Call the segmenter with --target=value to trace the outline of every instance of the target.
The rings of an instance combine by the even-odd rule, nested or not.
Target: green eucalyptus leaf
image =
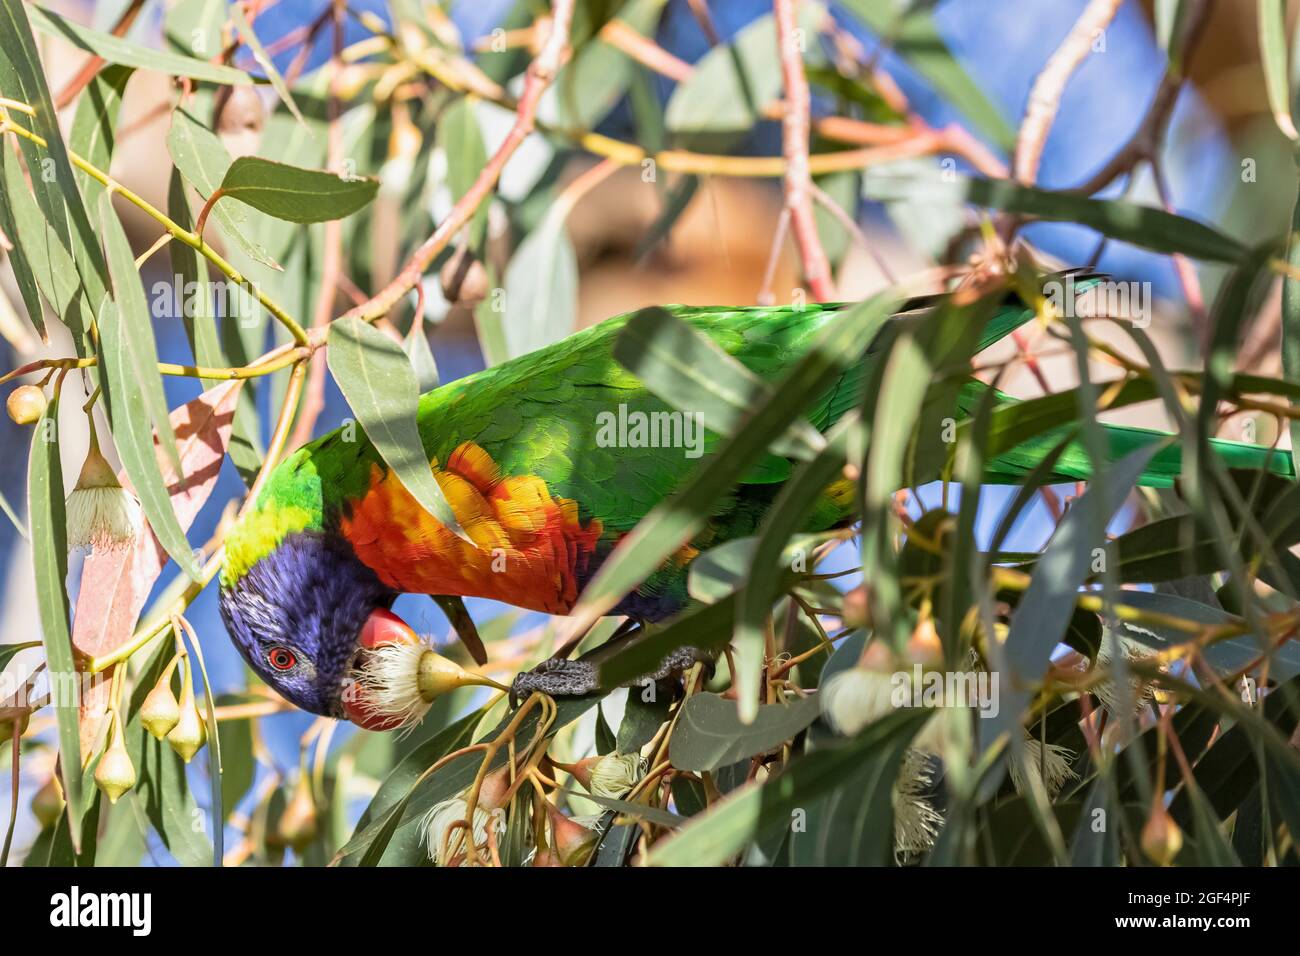
[[[342,219],[363,208],[372,201],[378,190],[378,180],[372,177],[342,176],[323,170],[307,169],[258,157],[246,156],[234,160],[225,173],[220,185],[222,196],[238,200],[274,218],[295,223],[313,223]]]
[[[66,585],[67,569],[67,544],[64,489],[59,452],[58,418],[59,400],[57,396],[52,399],[34,430],[28,469],[28,505],[37,603],[58,732],[61,774],[73,849],[80,850],[83,805],[78,700],[69,690],[76,687],[80,676],[74,664],[69,622],[70,606]]]
[[[464,538],[464,533],[434,476],[418,428],[419,387],[410,362],[400,346],[365,322],[355,319],[344,319],[331,326],[328,357],[330,371],[367,436],[403,485],[428,512],[448,529]]]
[[[819,702],[813,695],[760,706],[753,722],[746,725],[739,720],[734,702],[715,694],[696,694],[686,702],[671,739],[669,757],[674,768],[689,771],[710,771],[778,748],[795,737],[819,716]]]
[[[230,156],[220,138],[199,119],[184,108],[177,108],[172,115],[172,123],[166,139],[169,154],[184,178],[207,200],[216,192],[231,164]],[[270,255],[264,247],[249,237],[251,229],[240,205],[217,202],[210,213],[226,238],[234,243],[255,261],[276,270],[282,268]]]
[[[33,25],[47,35],[67,42],[88,53],[98,56],[111,63],[160,72],[223,85],[247,85],[253,81],[244,71],[167,51],[150,48],[79,24],[49,10],[30,4],[28,10]]]

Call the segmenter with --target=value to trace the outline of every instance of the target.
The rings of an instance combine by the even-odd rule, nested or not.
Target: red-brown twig
[[[707,0],[686,0],[690,9],[711,47],[718,46],[722,41],[714,23],[707,5]]]
[[[343,0],[332,0],[333,42],[328,112],[327,168],[339,172],[344,159],[340,101],[338,89],[342,72],[343,27],[346,8]],[[329,324],[343,267],[341,220],[335,219],[324,223],[324,247],[321,276],[312,324],[313,329],[322,329]],[[290,440],[289,448],[296,448],[310,440],[320,413],[324,410],[327,366],[324,353],[318,350],[311,357],[303,403]]]
[[[1005,179],[1007,172],[1005,164],[969,132],[955,124],[939,129],[931,128],[918,117],[912,116],[907,126],[874,123],[855,118],[834,116],[810,117],[811,130],[823,139],[866,147],[908,144],[925,152],[949,152],[964,159],[985,176]],[[601,39],[644,66],[676,82],[684,82],[694,75],[695,66],[682,60],[638,32],[622,20],[614,18],[600,32]],[[765,119],[783,121],[787,112],[784,100],[761,105],[760,112]],[[872,82],[878,87],[888,83],[887,75],[877,73]],[[902,99],[900,111],[906,111],[906,102]]]
[[[54,100],[55,110],[61,110],[75,100],[79,93],[92,81],[106,61],[98,55],[91,55],[81,68],[63,88]],[[113,36],[122,37],[132,26],[144,4],[144,0],[133,0],[123,12],[110,31]]]
[[[534,129],[536,112],[542,96],[558,72],[566,56],[575,0],[554,0],[551,31],[543,47],[528,69],[512,127],[475,182],[428,239],[415,250],[394,279],[383,289],[364,304],[350,309],[343,317],[372,319],[388,312],[419,282],[435,258],[471,218],[496,185],[508,160]]]
[[[785,205],[789,209],[791,229],[802,259],[804,274],[814,298],[820,301],[832,301],[837,298],[828,259],[819,239],[813,208],[809,162],[810,97],[797,30],[795,0],[774,0],[777,39],[785,92],[786,111],[783,120],[783,151],[787,163],[784,180]]]
[[[1090,0],[1083,13],[1039,74],[1033,85],[1017,140],[1014,163],[1014,176],[1019,181],[1032,186],[1036,181],[1044,145],[1058,111],[1062,94],[1072,75],[1092,50],[1095,38],[1112,20],[1123,0]]]
[[[1131,170],[1141,161],[1154,159],[1186,76],[1187,63],[1208,19],[1209,0],[1190,0],[1185,6],[1183,17],[1184,26],[1180,38],[1176,38],[1178,54],[1170,56],[1170,66],[1162,78],[1150,105],[1138,128],[1129,139],[1100,170],[1077,188],[1080,193],[1090,195],[1104,188],[1122,174]]]

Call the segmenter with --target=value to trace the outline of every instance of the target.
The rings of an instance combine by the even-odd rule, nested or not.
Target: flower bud
[[[319,817],[307,775],[300,773],[292,795],[278,821],[277,830],[281,840],[296,851],[300,851],[314,840],[319,831]]]
[[[8,397],[6,403],[9,416],[18,425],[30,425],[36,423],[45,412],[47,405],[46,397],[42,389],[33,385],[23,385],[14,389]]]
[[[909,662],[932,666],[938,666],[943,661],[943,648],[932,617],[927,613],[921,617],[906,646],[906,657]]]
[[[868,596],[864,586],[859,586],[847,592],[844,596],[842,606],[842,621],[845,627],[852,628],[868,628],[872,626],[872,621]]]
[[[563,865],[557,852],[553,849],[548,847],[543,849],[539,847],[533,857],[530,866],[539,868],[550,867],[562,867]]]
[[[136,785],[136,772],[125,746],[120,717],[113,711],[110,741],[97,766],[94,775],[94,781],[99,790],[107,796],[111,804],[115,804],[120,797]]]
[[[194,691],[187,665],[182,668],[182,690],[179,705],[180,713],[178,722],[165,737],[172,748],[187,764],[203,745],[206,739],[206,728],[205,723],[196,705]]]
[[[29,724],[30,711],[21,707],[0,707],[0,746],[9,745],[16,728],[18,736],[22,736]]]
[[[225,87],[226,95],[218,110],[216,129],[219,135],[246,133],[259,133],[263,128],[266,114],[265,105],[254,87],[250,85]]]
[[[51,774],[50,778],[34,795],[31,806],[32,813],[44,829],[54,824],[62,814],[65,804],[57,774]]]
[[[574,867],[586,865],[597,845],[600,833],[583,826],[562,813],[547,801],[546,808],[551,823],[552,847],[564,866]]]
[[[508,804],[510,792],[510,769],[508,765],[486,775],[480,787],[477,805],[486,810],[491,811],[503,808]]]
[[[1181,829],[1168,812],[1159,794],[1157,794],[1149,817],[1141,832],[1140,842],[1143,852],[1155,863],[1160,866],[1170,866],[1181,850],[1183,841]]]
[[[179,723],[181,714],[180,706],[171,688],[171,676],[175,663],[174,659],[144,700],[140,710],[140,722],[150,734],[159,740],[164,739]]]
[[[252,85],[223,87],[225,94],[224,101],[219,95],[216,122],[216,131],[222,143],[233,158],[237,158],[256,153],[260,144],[266,115],[266,109],[261,97]]]

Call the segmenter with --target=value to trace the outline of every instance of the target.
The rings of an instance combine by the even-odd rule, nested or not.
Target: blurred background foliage
[[[732,176],[724,159],[781,155],[781,72],[770,4],[756,0],[592,0],[576,4],[571,57],[541,101],[537,127],[507,165],[498,187],[385,319],[426,389],[539,347],[606,317],[656,303],[743,304],[806,297],[797,243],[778,234],[783,202],[779,175]],[[473,184],[511,125],[525,70],[544,38],[549,6],[536,0],[349,3],[337,29],[328,2],[120,1],[49,8],[104,35],[133,13],[123,37],[133,45],[231,65],[258,78],[256,87],[174,79],[166,66],[99,74],[97,96],[123,89],[109,171],[156,208],[175,211],[177,190],[210,194],[232,158],[254,156],[380,180],[375,200],[337,225],[289,223],[233,202],[217,206],[206,234],[238,270],[308,327],[378,293]],[[1008,177],[1032,86],[1088,6],[1081,0],[991,4],[979,0],[802,2],[815,157],[865,149],[865,159],[817,176],[816,229],[842,300],[859,300],[906,276],[937,292],[986,254],[992,219],[976,205],[935,200],[957,176]],[[1152,711],[1105,747],[1140,742],[1100,773],[1089,762],[1088,726],[1072,696],[1031,728],[1038,740],[1081,756],[1068,781],[1021,798],[995,777],[943,784],[936,765],[916,766],[903,723],[876,728],[807,769],[840,780],[831,798],[798,804],[722,798],[798,751],[811,758],[832,734],[813,706],[733,727],[735,712],[693,715],[731,747],[693,752],[690,734],[672,737],[674,776],[651,809],[687,817],[719,804],[718,823],[667,842],[664,862],[913,862],[931,852],[936,862],[1136,862],[1167,740]],[[377,836],[420,770],[461,744],[486,694],[464,689],[439,701],[418,730],[402,738],[322,723],[271,698],[225,641],[212,587],[185,611],[200,639],[220,721],[221,781],[213,788],[207,761],[183,765],[128,726],[143,785],[96,821],[94,862],[196,865],[212,861],[214,793],[223,807],[216,850],[227,864],[344,861],[428,862],[412,826]],[[1259,17],[1276,13],[1285,75],[1291,10],[1250,0],[1122,2],[1065,86],[1028,183],[1059,191],[1086,184],[1131,142],[1148,148],[1095,193],[1189,216],[1250,249],[1286,236],[1295,192],[1294,144],[1280,125],[1261,56]],[[1296,719],[1284,706],[1226,709],[1203,689],[1163,701],[1187,753],[1202,783],[1174,796],[1170,812],[1189,831],[1190,861],[1295,862],[1292,823],[1300,803],[1294,766],[1260,741],[1289,738]],[[1044,270],[1083,265],[1154,290],[1150,338],[1168,368],[1200,368],[1215,328],[1211,307],[1236,263],[1171,255],[1160,241],[1103,240],[1094,223],[1027,221],[1018,232]],[[152,290],[182,266],[158,252],[140,266],[161,362],[241,365],[287,340],[285,327],[260,311],[250,322],[219,322],[208,341]],[[287,369],[245,384],[220,477],[187,534],[195,547],[212,539],[259,469],[292,374]],[[73,860],[49,810],[58,738],[48,708],[25,736],[12,863]],[[649,744],[667,713],[645,715],[619,690],[598,709],[562,701],[551,755],[561,761]],[[985,488],[974,538],[1024,556],[1040,550],[1051,535],[1073,484],[1036,494]],[[819,687],[862,654],[862,635],[839,604],[862,580],[851,572],[806,594],[828,613],[801,617],[785,636],[790,655],[817,646],[816,628],[827,627],[840,646],[793,669],[800,688]],[[570,635],[567,622],[479,600],[466,601],[501,678],[534,664]],[[1275,274],[1245,298],[1231,352],[1236,368],[1265,376],[1282,375],[1282,279]],[[1004,390],[1027,398],[1079,385],[1077,356],[1060,342],[1035,339],[1041,354],[1024,362],[1010,340],[980,359]],[[29,547],[14,522],[0,523],[1,642],[19,644],[40,635]],[[0,277],[3,368],[70,353],[76,344],[57,321],[44,345],[23,318],[23,293],[7,266]],[[310,379],[289,443],[335,428],[351,413],[326,369]],[[623,810],[601,845],[598,862],[624,862],[682,822]],[[50,90],[67,90],[99,42],[72,44],[57,23],[35,31]],[[82,376],[67,377],[60,451],[65,475],[85,457]],[[949,839],[906,846],[896,828],[909,798],[947,814]],[[1215,424],[1222,436],[1289,445],[1275,415],[1248,412]],[[1171,495],[1133,495],[1110,525],[1117,535],[1174,511]],[[29,465],[17,451],[0,461],[0,490],[22,526]],[[455,640],[444,614],[426,598],[402,597],[397,611],[440,642]],[[120,195],[113,204],[137,256],[151,247],[158,226]],[[406,822],[467,784],[464,772],[438,777],[397,814]],[[957,491],[933,482],[904,497],[905,514],[963,506]],[[1178,428],[1159,401],[1107,413],[1106,420]],[[171,655],[168,645],[135,656],[137,699]],[[165,402],[175,409],[213,383],[165,376]],[[784,841],[791,810],[812,807],[813,841]],[[816,570],[830,575],[859,565],[857,546],[831,549]],[[900,760],[914,790],[887,800],[870,788],[894,781]],[[1088,816],[1101,806],[1126,822],[1090,839]],[[577,792],[561,801],[575,814],[614,813]],[[13,673],[30,673],[42,656],[35,647],[4,660]],[[173,562],[153,585],[151,601],[180,586]],[[21,450],[27,433],[5,418],[0,443]],[[1214,608],[1217,577],[1185,597]],[[1261,614],[1294,606],[1272,591],[1259,596]],[[1159,125],[1147,112],[1176,75]],[[1195,44],[1179,48],[1189,17],[1196,20]],[[66,136],[74,128],[71,104],[59,115]],[[1099,379],[1115,376],[1114,365],[1093,361]],[[78,604],[76,557],[68,580]],[[1274,685],[1296,675],[1279,664]],[[329,275],[338,293],[319,295]]]

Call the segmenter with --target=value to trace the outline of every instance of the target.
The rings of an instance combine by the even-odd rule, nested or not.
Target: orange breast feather
[[[433,473],[472,545],[454,534],[424,510],[392,474],[374,466],[369,489],[341,524],[341,530],[362,560],[389,586],[405,592],[485,597],[549,613],[565,613],[573,607],[603,527],[597,518],[583,526],[575,501],[552,496],[544,480],[531,476],[502,476],[494,460],[479,446],[471,441],[455,449],[443,469],[435,461]]]

